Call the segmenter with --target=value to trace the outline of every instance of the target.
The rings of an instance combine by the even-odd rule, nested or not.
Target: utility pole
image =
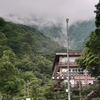
[[[68,75],[68,100],[70,100],[70,78],[69,65],[69,42],[68,29],[68,25],[69,19],[67,17],[66,21],[66,25],[67,33],[67,63]]]
[[[79,94],[80,100],[81,100],[81,81],[80,77],[81,73],[79,71]]]

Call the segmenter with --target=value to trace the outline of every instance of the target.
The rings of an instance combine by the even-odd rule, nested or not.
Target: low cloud
[[[78,21],[82,21],[89,20],[93,18],[95,18],[95,12],[94,14],[95,6],[99,1],[97,0],[0,0],[0,16],[4,18],[9,21],[13,21],[13,22],[25,24],[40,24],[44,21],[46,23],[49,21],[52,22],[57,23],[55,24],[61,23],[65,24],[66,17],[70,19],[70,24],[74,23]],[[38,19],[43,21],[37,22]],[[35,20],[32,19],[35,18]]]

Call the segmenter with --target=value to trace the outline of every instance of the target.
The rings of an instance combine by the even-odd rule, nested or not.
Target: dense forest
[[[27,26],[19,24],[15,24],[11,22],[7,22],[2,18],[0,18],[0,93],[2,100],[10,100],[14,99],[21,100],[16,98],[20,97],[18,98],[32,97],[36,99],[39,97],[42,98],[50,98],[49,96],[51,92],[52,98],[53,96],[52,92],[53,92],[54,81],[51,81],[52,67],[55,52],[63,51],[67,50],[65,48],[61,46],[57,43],[53,41],[51,41],[51,39],[45,36],[40,32],[33,28],[31,28]]]
[[[95,21],[96,20],[92,19],[88,21],[78,22],[74,24],[69,27],[69,33],[70,47],[72,50],[83,50],[84,47],[87,40],[88,40],[90,32],[94,30],[95,30],[96,26],[95,28]]]
[[[84,69],[86,69],[90,72],[91,76],[97,77],[100,76],[100,45],[99,47],[100,43],[100,1],[96,6],[96,10],[94,11],[96,14],[95,20],[96,19],[95,21],[96,29],[90,33],[88,41],[87,40],[81,56],[76,61],[80,66],[81,67]]]
[[[100,2],[95,6],[96,8],[96,10],[94,11],[96,14],[95,21],[96,29],[90,33],[88,41],[87,40],[81,56],[77,59],[76,58],[76,63],[80,65],[78,66],[84,69],[87,69],[90,75],[96,78],[97,80],[98,78],[98,86],[97,88],[95,84],[94,88],[93,85],[90,90],[94,90],[99,92],[100,94]],[[99,95],[97,99],[93,99],[96,100],[100,100],[100,95]],[[88,88],[87,91],[89,90]]]

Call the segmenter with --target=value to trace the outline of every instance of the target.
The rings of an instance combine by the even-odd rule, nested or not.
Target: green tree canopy
[[[96,11],[94,11],[96,14],[96,18],[95,16],[96,22],[95,20],[96,27],[100,27],[100,2],[94,7],[96,7]]]
[[[7,95],[12,96],[20,91],[20,78],[18,77],[19,73],[18,69],[15,68],[15,58],[16,58],[14,53],[10,50],[4,50],[2,58],[0,60],[0,92]]]
[[[84,69],[87,69],[91,75],[92,76],[96,77],[99,76],[100,76],[100,4],[99,2],[96,6],[96,12],[95,10],[96,15],[96,19],[95,23],[97,28],[92,32],[90,33],[90,37],[88,41],[86,43],[83,51],[82,54],[76,61],[79,65],[81,67]]]

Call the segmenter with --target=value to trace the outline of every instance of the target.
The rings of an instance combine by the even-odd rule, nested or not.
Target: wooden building
[[[75,63],[75,59],[79,57],[81,54],[82,53],[78,51],[76,52],[69,52],[69,66],[70,80],[70,84],[72,88],[77,87],[78,89],[80,83],[82,87],[85,86],[87,86],[95,83],[96,81],[96,79],[95,78],[90,76],[89,72],[86,70],[82,70],[82,68],[79,68],[77,64]],[[56,53],[52,69],[52,79],[59,80],[61,81],[59,82],[67,82],[68,77],[68,73],[67,62],[68,62],[67,57],[67,53]]]

